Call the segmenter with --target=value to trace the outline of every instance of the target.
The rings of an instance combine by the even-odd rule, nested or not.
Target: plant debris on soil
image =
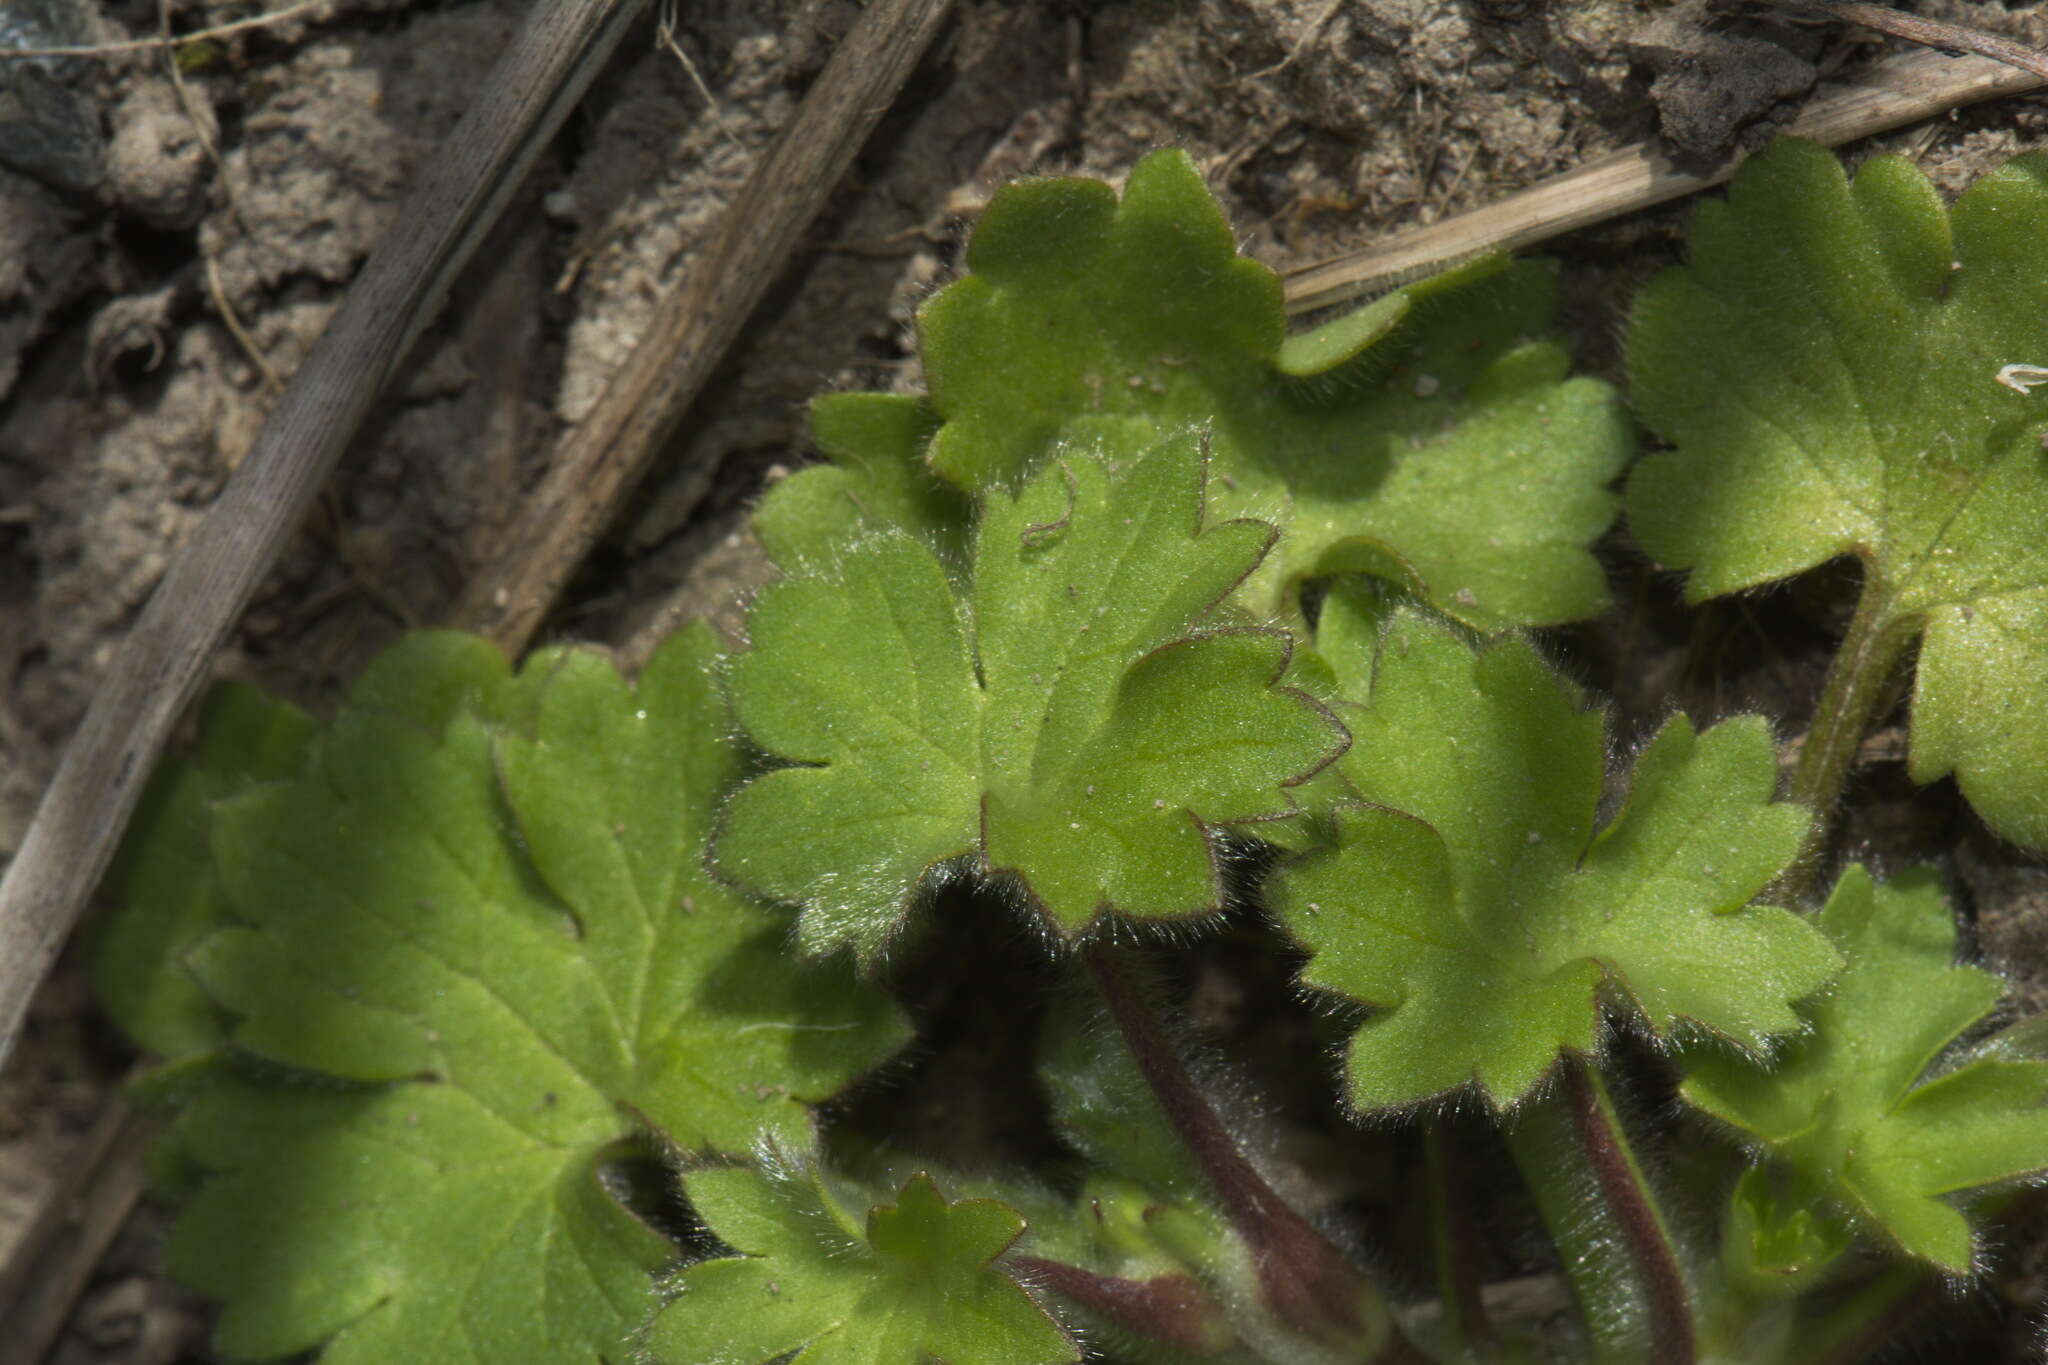
[[[996,185],[1024,173],[1085,173],[1113,180],[1155,146],[1187,147],[1225,201],[1248,252],[1282,268],[1478,205],[1628,143],[1662,136],[1676,156],[1710,160],[1769,138],[1821,79],[1846,79],[1887,49],[1867,33],[1723,0],[965,0],[650,479],[551,620],[551,635],[628,647],[653,625],[702,614],[732,633],[743,596],[769,573],[742,520],[764,485],[807,458],[804,403],[825,388],[916,388],[908,326],[914,307],[957,269],[965,227]],[[465,110],[530,0],[335,0],[289,19],[178,49],[0,63],[0,864],[5,862],[123,633],[312,344],[424,158]],[[401,630],[442,620],[465,579],[493,553],[552,438],[588,410],[858,12],[848,0],[705,0],[637,28],[532,177],[245,617],[218,669],[319,708]],[[1623,737],[1652,728],[1675,697],[1700,720],[1756,708],[1793,734],[1810,707],[1854,587],[1826,573],[1772,594],[1682,613],[1675,588],[1614,535],[1616,600],[1641,604],[1626,628],[1602,622],[1552,634],[1552,651],[1615,698]],[[1230,931],[1259,949],[1201,952],[1180,984],[1196,1027],[1226,1052],[1266,1059],[1291,1090],[1273,1099],[1283,1173],[1307,1202],[1399,1215],[1397,1169],[1368,1165],[1317,1085],[1323,1048],[1255,925]],[[2048,869],[1990,838],[1954,798],[1914,792],[1880,734],[1848,815],[1856,855],[1883,869],[1932,858],[1965,899],[1978,952],[2016,977],[2021,1008],[2048,1007]],[[844,1120],[857,1127],[882,1110],[929,1117],[928,1150],[963,1161],[1042,1157],[1044,1114],[987,1079],[1015,1071],[1022,1044],[960,990],[966,969],[1021,970],[998,947],[920,955],[900,983],[926,1025],[923,1058],[882,1097],[853,1096]],[[0,1268],[134,1058],[96,1015],[73,952],[44,990],[0,1084]],[[69,1364],[207,1360],[205,1308],[164,1279],[154,1258],[166,1218],[147,1204],[96,1268],[51,1359]],[[1639,283],[1676,257],[1680,203],[1560,238],[1567,324],[1581,367],[1615,378],[1620,310]],[[2048,136],[2048,99],[1984,104],[1844,150],[1907,155],[1949,192]],[[0,0],[0,46],[49,47],[154,35],[159,0]],[[2048,45],[2048,17],[1988,0],[1921,0],[1917,12]],[[2047,1241],[2036,1221],[1996,1271],[1992,1296],[2032,1304]],[[2025,1313],[1982,1314],[1971,1359],[2034,1358]],[[257,13],[245,0],[166,0],[175,33]]]

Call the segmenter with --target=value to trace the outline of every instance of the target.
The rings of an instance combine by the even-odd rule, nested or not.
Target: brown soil
[[[732,628],[740,595],[766,572],[741,520],[766,479],[806,458],[803,402],[820,389],[914,384],[905,326],[916,303],[955,270],[963,225],[993,185],[1019,173],[1079,171],[1114,179],[1147,149],[1180,144],[1202,163],[1253,255],[1282,267],[1459,211],[1658,131],[1701,156],[1768,136],[1822,75],[1867,62],[1876,45],[1832,26],[1780,24],[1711,0],[962,0],[957,18],[892,111],[661,465],[550,623],[555,636],[625,643],[651,622],[704,612]],[[410,176],[463,110],[525,6],[517,0],[337,0],[309,18],[231,37],[178,81],[151,55],[0,67],[0,861],[14,850],[59,751],[177,540],[192,530],[394,212]],[[401,629],[442,619],[463,582],[493,550],[552,436],[585,413],[648,320],[655,291],[681,274],[852,18],[847,0],[712,0],[683,6],[672,49],[644,23],[559,139],[248,614],[219,668],[318,707]],[[1647,663],[1595,626],[1559,638],[1638,722],[1680,699],[1704,715],[1759,708],[1798,731],[1845,599],[1834,582],[1688,617],[1617,542],[1616,571],[1661,604]],[[130,1056],[99,1020],[68,957],[0,1082],[0,1266]],[[1969,900],[1982,952],[2014,971],[2028,1007],[2048,1005],[2048,869],[1985,836],[1953,798],[1911,793],[1894,759],[1877,763],[1856,794],[1854,837],[1885,866],[1934,856]],[[90,1283],[52,1360],[131,1365],[205,1359],[204,1309],[165,1281],[152,1263],[164,1219],[141,1214]],[[1568,328],[1588,369],[1612,376],[1622,301],[1673,253],[1685,209],[1674,205],[1564,238]],[[2048,142],[2048,104],[2037,98],[1983,106],[1847,150],[1907,154],[1951,192],[2013,153]],[[1287,1050],[1286,982],[1243,977],[1221,950],[1202,956],[1185,983],[1212,1034],[1253,1054]],[[155,31],[154,0],[0,0],[0,44],[110,39]],[[2048,43],[2048,22],[2019,5],[1926,0],[1917,9]],[[1332,1174],[1306,1121],[1300,1163],[1330,1198],[1349,1197],[1361,1176]],[[196,0],[172,6],[181,30],[250,13],[250,4]],[[2017,1263],[1996,1284],[2008,1296],[2028,1292]]]

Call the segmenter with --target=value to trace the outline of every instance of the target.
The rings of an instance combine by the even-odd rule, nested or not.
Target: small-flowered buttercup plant
[[[1125,184],[1036,179],[1005,189],[975,231],[964,274],[919,313],[926,395],[833,394],[812,411],[823,462],[772,489],[754,520],[781,577],[752,601],[743,648],[686,629],[629,682],[593,652],[549,648],[514,669],[479,641],[430,632],[397,644],[323,724],[240,687],[214,697],[192,755],[164,770],[115,873],[96,963],[110,1010],[164,1065],[140,1088],[174,1113],[157,1172],[185,1206],[167,1254],[175,1273],[222,1301],[218,1349],[236,1360],[318,1351],[325,1364],[1060,1365],[1064,1362],[1861,1361],[1923,1302],[1985,1268],[1987,1218],[2048,1164],[2048,1062],[2027,1020],[1995,1033],[2005,982],[1957,958],[1957,919],[1933,871],[1842,864],[1829,838],[1846,774],[1915,644],[1907,740],[1915,780],[1952,775],[1990,830],[2048,848],[2048,390],[2048,160],[2016,160],[1949,205],[1905,162],[1874,160],[1851,181],[1820,148],[1781,142],[1696,215],[1685,261],[1642,291],[1627,331],[1628,403],[1657,446],[1620,480],[1640,438],[1621,397],[1544,337],[1556,290],[1545,266],[1485,258],[1290,336],[1275,275],[1243,256],[1187,156],[1155,154]],[[1553,664],[1549,627],[1614,611],[1595,549],[1626,503],[1626,535],[1702,601],[1855,556],[1863,587],[1821,698],[1785,768],[1765,717],[1669,718],[1625,758],[1606,710]],[[832,1102],[914,1042],[891,983],[939,917],[1009,916],[1076,985],[1043,1026],[1036,1081],[1064,1157],[1032,1169],[951,1169],[924,1156],[909,1116],[881,1137]],[[1187,1056],[1160,971],[1226,923],[1286,947],[1337,1051],[1335,1108],[1418,1169],[1406,1232],[1309,1205],[1257,1137],[1256,1080]],[[1534,1228],[1546,1229],[1570,1311],[1503,1314],[1484,1281],[1544,1267]],[[1433,1277],[1361,1251],[1382,1235],[1430,1241]]]

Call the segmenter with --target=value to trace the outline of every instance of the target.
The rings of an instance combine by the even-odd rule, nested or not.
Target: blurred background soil
[[[807,458],[804,402],[824,388],[915,386],[908,328],[916,304],[957,271],[964,229],[994,186],[1018,174],[1083,172],[1115,180],[1142,152],[1171,143],[1195,154],[1251,253],[1277,268],[1305,262],[1480,204],[1621,145],[1660,135],[1699,158],[1758,143],[1793,114],[1818,79],[1847,76],[1885,50],[1869,36],[1709,0],[965,0],[634,503],[550,623],[550,636],[620,644],[655,622],[701,613],[734,630],[743,594],[766,575],[741,519],[765,483]],[[42,785],[172,547],[196,526],[433,147],[467,106],[529,0],[334,0],[289,20],[183,50],[0,65],[0,863],[17,847]],[[847,0],[704,0],[642,23],[545,158],[243,621],[219,668],[319,708],[400,630],[441,620],[466,577],[493,552],[552,438],[586,412],[647,321],[657,290],[682,273],[857,11]],[[1848,600],[1842,574],[1690,614],[1617,533],[1608,548],[1626,618],[1555,634],[1554,646],[1580,676],[1615,693],[1624,737],[1678,703],[1702,718],[1760,708],[1797,733]],[[2048,871],[1986,837],[1952,796],[1912,792],[1881,735],[1853,802],[1851,844],[1882,868],[1936,857],[1965,901],[1981,950],[2015,970],[2029,1005],[2048,1003]],[[28,1036],[0,1079],[0,1264],[132,1056],[96,1016],[72,954],[37,1002]],[[165,1220],[145,1208],[86,1289],[57,1362],[205,1361],[203,1308],[160,1277],[153,1259]],[[1562,322],[1585,368],[1612,378],[1626,298],[1676,253],[1683,203],[1579,232],[1556,244],[1568,300]],[[930,1023],[926,1063],[888,1102],[913,1113],[921,1093],[961,1131],[943,1143],[1004,1145],[1005,1100],[961,1101],[1008,1043],[951,988],[964,977],[928,963],[905,987]],[[1227,1051],[1284,1058],[1302,1024],[1284,976],[1221,947],[1197,955],[1183,983],[1197,1027]],[[0,0],[0,45],[51,47],[200,29],[260,12],[227,0]],[[2048,100],[1985,104],[1847,150],[1906,154],[1949,192],[2048,137]],[[1344,1142],[1304,1118],[1288,1151],[1307,1188],[1348,1199],[1373,1179],[1337,1171]],[[1917,9],[2048,45],[2048,24],[2030,4],[1923,0]],[[1998,1285],[2013,1298],[2035,1292],[2026,1255],[2013,1256]]]

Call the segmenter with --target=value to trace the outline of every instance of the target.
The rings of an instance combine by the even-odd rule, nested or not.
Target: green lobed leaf
[[[1784,140],[1742,167],[1725,202],[1702,205],[1688,236],[1688,265],[1657,278],[1637,300],[1626,347],[1633,392],[1643,420],[1677,448],[1642,461],[1628,485],[1630,526],[1654,557],[1690,571],[1687,594],[1696,601],[1772,581],[1853,553],[1880,608],[1874,629],[1920,635],[1911,737],[1911,772],[1923,783],[1954,771],[1966,795],[2002,835],[2048,848],[2048,693],[2011,684],[2048,671],[2048,519],[2048,391],[2027,389],[2025,366],[2048,366],[2048,240],[2036,228],[2048,213],[2048,156],[2021,157],[1983,178],[1947,211],[1934,187],[1903,159],[1873,159],[1849,182],[1831,152]]]
[[[939,552],[949,566],[964,563],[972,514],[971,500],[932,474],[923,461],[924,450],[940,420],[926,399],[884,393],[824,394],[811,403],[811,436],[829,462],[800,471],[772,487],[753,514],[752,527],[775,564],[788,568],[829,559],[865,535],[891,528],[905,530]]]
[[[1522,639],[1505,639],[1475,651],[1454,629],[1402,609],[1374,634],[1371,613],[1340,591],[1325,604],[1319,645],[1359,706],[1345,715],[1357,738],[1341,765],[1369,805],[1338,814],[1337,847],[1282,867],[1271,892],[1286,925],[1316,953],[1303,972],[1306,981],[1379,1008],[1354,1037],[1347,1056],[1350,1099],[1363,1109],[1409,1103],[1475,1083],[1493,1105],[1511,1105],[1533,1089],[1563,1051],[1596,1052],[1602,998],[1623,1000],[1661,1035],[1683,1018],[1752,1050],[1801,1024],[1790,1004],[1825,984],[1838,963],[1824,936],[1794,913],[1748,903],[1793,857],[1805,822],[1803,810],[1771,800],[1777,768],[1765,726],[1745,717],[1697,734],[1682,716],[1669,722],[1636,759],[1626,806],[1596,831],[1604,768],[1604,724]]]
[[[317,764],[321,735],[310,716],[247,685],[230,681],[212,690],[203,707],[192,753],[166,761],[153,776],[103,884],[101,895],[114,906],[95,937],[91,960],[95,986],[111,1015],[138,1042],[174,1062],[190,1061],[219,1047],[227,1037],[227,1019],[187,969],[192,948],[236,917],[214,869],[209,844],[213,805],[256,784],[299,776]],[[513,725],[532,687],[511,676],[499,651],[478,637],[447,631],[421,631],[404,637],[370,664],[351,690],[351,705],[391,715],[436,733],[458,712],[470,712]]]
[[[1996,1007],[2005,984],[1991,972],[1955,964],[1956,936],[1952,914],[1931,871],[1908,872],[1880,886],[1859,866],[1842,874],[1820,920],[1848,963],[1834,989],[1805,1007],[1812,1031],[1788,1044],[1765,1069],[1738,1057],[1699,1049],[1690,1059],[1683,1094],[1692,1103],[1758,1140],[1805,1186],[1854,1211],[1905,1251],[1960,1276],[1971,1272],[1974,1252],[1968,1219],[1941,1197],[2048,1170],[2048,1063],[1989,1055],[1932,1073],[1942,1051]]]
[[[245,684],[229,683],[213,689],[202,708],[194,747],[188,756],[163,764],[150,780],[122,844],[102,883],[101,896],[116,907],[98,930],[91,954],[91,972],[101,1001],[118,1024],[141,1045],[175,1063],[211,1053],[226,1041],[228,1020],[185,968],[189,951],[232,916],[207,846],[211,806],[259,783],[296,777],[305,765],[315,725],[304,713]]]
[[[1069,449],[1011,493],[987,494],[964,601],[930,548],[899,532],[878,534],[763,591],[748,620],[753,649],[731,663],[734,710],[758,745],[796,764],[759,777],[734,795],[714,847],[719,869],[743,885],[801,904],[800,939],[814,951],[849,944],[870,960],[891,941],[919,881],[938,864],[971,855],[981,868],[1014,876],[1053,929],[1075,936],[1108,911],[1159,917],[1214,912],[1222,895],[1211,826],[1292,815],[1287,788],[1325,765],[1344,743],[1342,727],[1303,694],[1276,685],[1290,654],[1284,633],[1216,624],[1209,613],[1258,562],[1273,534],[1263,522],[1204,523],[1204,464],[1199,442],[1185,434],[1144,448]]]
[[[699,1170],[684,1177],[689,1201],[711,1230],[738,1253],[686,1267],[671,1284],[675,1299],[660,1312],[643,1344],[648,1354],[663,1365],[760,1365],[787,1359],[793,1365],[915,1365],[929,1361],[994,1365],[1066,1365],[1081,1359],[1079,1348],[995,1261],[1025,1232],[1024,1217],[998,1201],[972,1198],[947,1201],[930,1175],[916,1174],[903,1184],[894,1204],[875,1205],[859,1223],[813,1170]]]
[[[1362,569],[1418,584],[1441,610],[1479,626],[1564,621],[1597,613],[1606,601],[1604,577],[1586,547],[1612,522],[1616,502],[1605,487],[1630,453],[1630,432],[1609,388],[1591,379],[1569,379],[1561,347],[1525,339],[1544,328],[1555,306],[1555,284],[1541,267],[1482,260],[1409,287],[1302,337],[1286,338],[1280,281],[1269,269],[1236,254],[1231,232],[1186,153],[1164,150],[1134,166],[1120,202],[1109,186],[1086,180],[1025,180],[1003,188],[982,218],[969,249],[970,272],[920,310],[919,332],[933,408],[945,419],[925,455],[932,469],[969,490],[1008,484],[1038,465],[1062,438],[1112,429],[1131,434],[1201,428],[1211,435],[1224,514],[1264,516],[1281,526],[1283,541],[1246,592],[1256,613],[1291,615],[1294,587],[1302,578]]]
[[[715,801],[739,770],[712,674],[712,636],[696,626],[667,642],[630,688],[595,654],[565,650],[538,655],[517,678],[456,649],[457,675],[386,690],[394,671],[434,670],[420,646],[374,675],[367,699],[429,699],[409,717],[353,704],[335,718],[307,777],[255,787],[213,808],[212,851],[234,918],[191,953],[207,992],[233,1015],[238,1050],[324,1079],[327,1090],[232,1081],[202,1091],[181,1124],[181,1155],[214,1171],[180,1220],[170,1256],[176,1272],[228,1301],[218,1340],[230,1355],[266,1359],[326,1343],[325,1363],[621,1360],[649,1278],[674,1248],[626,1214],[597,1181],[596,1165],[644,1133],[675,1148],[742,1153],[763,1127],[792,1136],[808,1132],[808,1109],[901,1043],[907,1030],[891,1004],[837,963],[806,967],[782,954],[783,920],[709,879],[700,860]],[[468,708],[514,703],[528,717],[524,734],[498,730]]]
[[[348,705],[355,710],[385,714],[432,735],[442,733],[457,717],[468,716],[495,727],[523,731],[530,726],[537,693],[550,681],[550,665],[540,661],[558,658],[561,651],[542,651],[515,674],[500,649],[478,636],[451,630],[414,631],[400,638],[369,663],[349,689]]]
[[[631,1359],[623,1341],[643,1317],[653,1275],[676,1256],[674,1245],[630,1216],[601,1185],[597,1169],[607,1138],[631,1129],[614,1118],[608,1134],[586,1113],[583,1133],[500,1111],[459,1085],[416,1084],[326,1093],[226,1080],[200,1095],[181,1116],[175,1135],[179,1156],[211,1166],[212,1174],[182,1212],[165,1252],[172,1272],[195,1288],[225,1300],[214,1334],[215,1349],[232,1359],[273,1359],[325,1344],[322,1365],[430,1365],[513,1361],[568,1365]]]

